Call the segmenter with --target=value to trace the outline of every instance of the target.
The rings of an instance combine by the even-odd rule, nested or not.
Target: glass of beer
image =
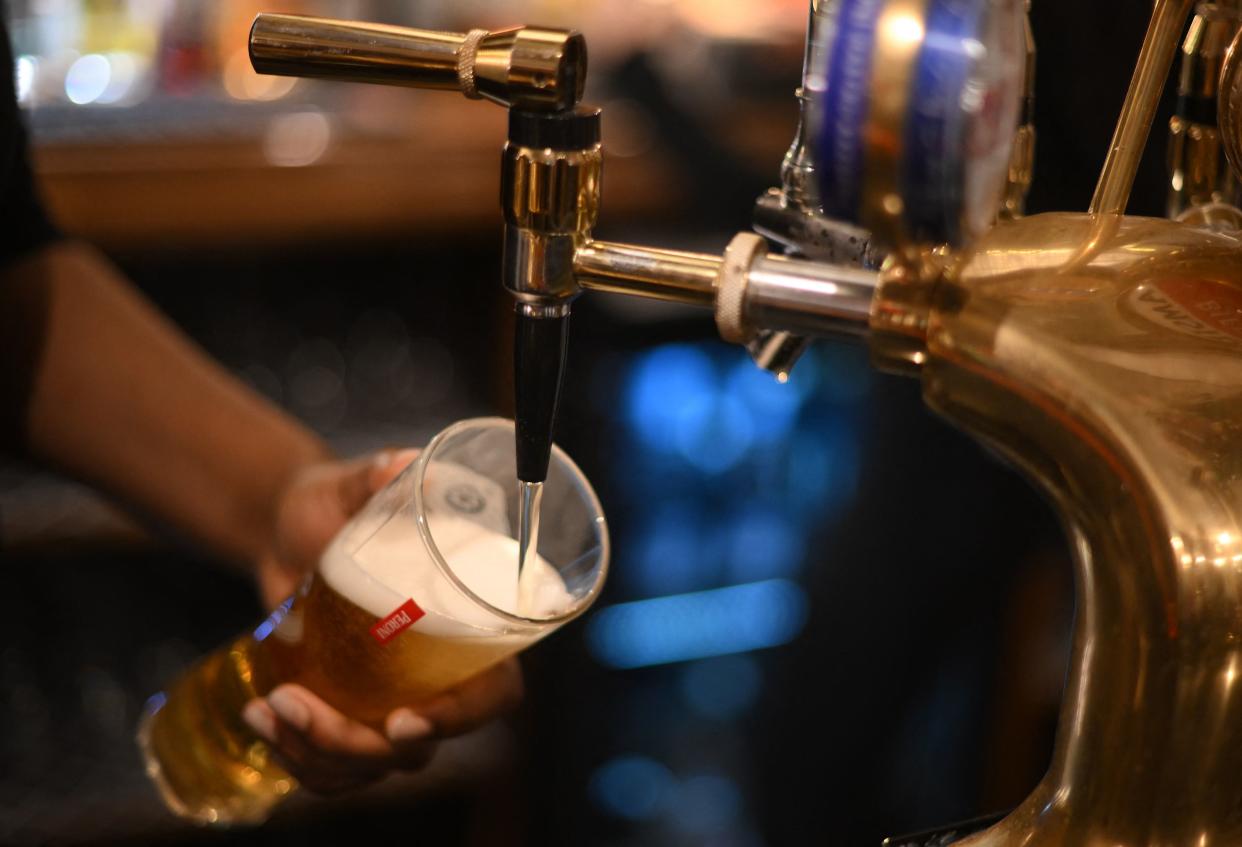
[[[340,531],[300,589],[255,629],[196,663],[169,690],[150,699],[137,734],[148,772],[170,809],[184,817],[208,825],[263,822],[275,804],[297,788],[296,780],[275,761],[267,744],[250,730],[240,715],[246,703],[285,682],[303,685],[344,714],[379,729],[392,709],[425,701],[530,645],[587,609],[602,589],[609,559],[609,537],[599,501],[582,472],[559,447],[554,447],[543,499],[543,526],[536,555],[518,569],[514,426],[511,420],[489,418],[461,421],[437,435],[410,466],[378,494]]]

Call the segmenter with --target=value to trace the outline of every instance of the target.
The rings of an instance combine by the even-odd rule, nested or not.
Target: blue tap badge
[[[864,136],[869,108],[876,27],[885,0],[844,0],[837,11],[836,32],[827,27],[824,34],[834,42],[826,52],[825,88],[820,101],[821,111],[817,163],[821,176],[821,196],[825,211],[829,216],[861,224],[864,153]]]
[[[890,241],[960,245],[982,233],[992,224],[1001,199],[1022,91],[1022,10],[1016,0],[928,0],[913,12],[887,0],[840,0],[830,24],[824,28],[825,86],[817,101],[817,155],[825,213],[869,227]],[[883,111],[876,103],[893,96],[889,89],[897,79],[903,87],[904,104],[897,113]],[[907,48],[917,38],[917,51]]]

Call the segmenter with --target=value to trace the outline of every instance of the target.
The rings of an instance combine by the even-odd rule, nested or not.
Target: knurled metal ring
[[[488,30],[482,29],[472,29],[466,36],[457,53],[456,71],[460,90],[468,99],[482,99],[477,89],[475,74],[475,66],[478,49],[483,39],[489,34]]]
[[[724,340],[734,343],[745,344],[755,335],[745,318],[745,295],[748,273],[755,260],[767,252],[767,241],[757,234],[744,232],[734,237],[725,251],[722,263],[716,279],[715,319],[719,333]]]

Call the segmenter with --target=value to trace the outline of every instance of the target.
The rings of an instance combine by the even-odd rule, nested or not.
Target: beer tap
[[[593,241],[601,190],[600,110],[579,104],[586,76],[586,47],[581,35],[563,30],[529,27],[462,34],[280,14],[260,14],[250,30],[251,62],[257,72],[457,91],[509,107],[509,133],[502,157],[501,200],[505,226],[502,284],[516,298],[515,383],[519,480],[540,483],[545,474],[566,356],[567,325],[571,304],[582,289],[597,289],[714,307],[722,336],[739,343],[754,342],[760,333],[865,334],[878,277],[873,269],[769,255],[766,242],[752,233],[740,233],[723,256],[702,255]],[[845,243],[859,230],[829,221],[822,232]],[[850,255],[868,256],[865,240]],[[786,370],[790,358],[775,348]]]
[[[478,28],[464,34],[280,14],[259,14],[252,27],[249,42],[252,65],[261,73],[460,91],[466,98],[487,100],[509,108],[509,137],[503,153],[502,204],[505,220],[503,284],[516,300],[514,348],[517,474],[524,499],[523,513],[537,528],[539,485],[546,477],[566,356],[570,304],[578,292],[572,272],[573,251],[581,233],[589,231],[597,215],[601,156],[599,110],[578,106],[585,82],[587,59],[585,41],[578,32],[523,26],[492,32]]]
[[[569,303],[584,289],[697,305],[712,310],[722,338],[743,344],[842,335],[866,342],[876,366],[920,377],[927,405],[1005,456],[1049,494],[1065,521],[1073,547],[1079,597],[1071,664],[1052,764],[1045,778],[1014,813],[961,844],[973,847],[1087,847],[1099,844],[1232,844],[1242,841],[1237,763],[1242,754],[1242,687],[1234,685],[1242,652],[1235,644],[1242,608],[1242,247],[1237,237],[1189,222],[1124,216],[1138,165],[1193,0],[1158,0],[1089,211],[1019,216],[1030,152],[1012,151],[1031,58],[1021,0],[814,0],[807,57],[816,78],[783,186],[759,200],[755,227],[790,253],[776,256],[762,236],[743,231],[718,255],[595,240],[602,163],[598,111],[579,106],[586,51],[573,33],[539,29],[460,35],[261,15],[251,39],[257,70],[454,89],[511,106],[509,138],[502,162],[506,287],[518,299],[518,421],[528,435],[525,475],[534,477],[554,418]],[[1242,165],[1242,48],[1235,42],[1219,83],[1223,143],[1232,162]],[[818,259],[840,234],[855,252]],[[760,351],[787,370],[790,350]]]

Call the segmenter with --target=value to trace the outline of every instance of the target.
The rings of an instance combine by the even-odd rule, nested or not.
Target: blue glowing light
[[[776,646],[789,642],[801,631],[807,616],[807,599],[803,590],[789,580],[775,579],[767,581],[615,605],[601,610],[590,621],[586,634],[592,652],[603,664],[616,668],[634,668],[748,651]]]
[[[728,376],[726,390],[729,396],[737,398],[743,403],[751,419],[751,426],[757,441],[769,443],[783,439],[792,430],[803,401],[803,395],[790,384],[782,384],[770,373],[759,368],[747,357],[741,357]]]
[[[739,398],[717,390],[714,394],[699,396],[681,406],[672,433],[673,440],[680,455],[697,469],[707,474],[718,474],[733,468],[746,456],[754,441],[754,416]]]
[[[727,562],[729,579],[735,582],[754,582],[766,579],[792,576],[800,569],[804,556],[803,531],[796,525],[786,510],[767,506],[760,502],[745,503],[738,515],[719,531],[727,537]]]
[[[693,422],[696,407],[709,406],[717,389],[718,378],[711,360],[702,350],[690,345],[680,344],[659,347],[640,357],[633,370],[627,396],[628,416],[631,426],[648,447],[663,452],[670,452],[675,448],[670,437],[678,430]]]
[[[276,608],[264,621],[259,624],[253,632],[253,636],[256,641],[263,641],[274,631],[287,614],[294,599],[290,597]]]
[[[705,350],[693,345],[678,344],[659,347],[639,357],[631,375],[626,400],[627,415],[631,427],[647,448],[659,453],[678,455],[697,470],[707,474],[718,474],[733,468],[744,458],[755,442],[756,411],[747,406],[747,400],[726,389],[718,369]]]
[[[702,716],[719,720],[731,720],[740,716],[753,706],[762,688],[762,674],[757,661],[752,656],[735,655],[715,658],[689,664],[682,673],[680,683],[682,696],[693,711]]]
[[[856,493],[859,468],[859,449],[852,431],[844,421],[821,422],[814,430],[795,433],[787,455],[785,486],[789,511],[822,521],[825,511],[849,502]]]
[[[665,766],[652,759],[640,756],[625,756],[611,760],[600,767],[591,777],[588,791],[596,805],[608,814],[629,820],[646,820],[657,816],[665,807],[676,784],[675,778]]]
[[[633,535],[633,559],[624,571],[634,590],[642,596],[673,594],[697,590],[719,584],[724,562],[720,554],[712,548],[719,545],[713,533],[703,533],[704,516],[702,507],[694,503],[676,502],[663,504],[647,525]]]

